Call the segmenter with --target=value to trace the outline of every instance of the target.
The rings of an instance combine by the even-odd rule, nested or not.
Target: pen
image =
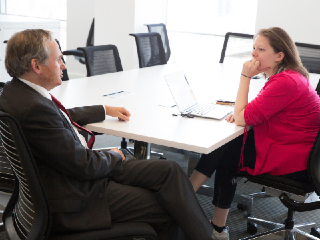
[[[123,91],[119,91],[119,92],[112,93],[104,95],[102,96],[108,96],[120,93],[124,92]]]

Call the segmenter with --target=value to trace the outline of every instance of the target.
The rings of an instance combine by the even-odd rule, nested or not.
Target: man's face
[[[62,56],[63,56],[56,42],[55,41],[51,41],[51,42],[47,41],[46,43],[49,51],[49,57],[47,60],[45,65],[41,64],[42,80],[43,78],[44,87],[49,91],[57,86],[61,85],[62,81],[61,79],[63,75],[62,71],[66,68],[62,60]]]

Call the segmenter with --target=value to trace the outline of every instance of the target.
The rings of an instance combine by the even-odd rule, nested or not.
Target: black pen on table
[[[119,92],[112,93],[104,95],[102,96],[108,96],[120,93],[124,92],[123,91],[119,91]]]

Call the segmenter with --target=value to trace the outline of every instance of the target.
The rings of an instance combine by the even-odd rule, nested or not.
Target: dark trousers
[[[209,177],[215,172],[214,193],[213,201],[212,202],[214,206],[225,209],[231,208],[230,207],[234,197],[237,185],[231,183],[232,176],[238,172],[241,150],[243,143],[243,134],[224,145],[209,154],[203,154],[200,159],[195,169],[199,172]],[[254,131],[250,130],[248,133],[243,153],[244,166],[246,166],[253,169],[255,165],[256,155],[254,135]],[[307,170],[284,175],[284,176],[293,179],[304,181],[308,181]]]
[[[111,180],[106,190],[112,222],[133,221],[140,221],[149,223],[156,231],[158,235],[158,239],[168,240],[173,239],[178,225],[182,230],[187,239],[194,240],[209,240],[212,234],[213,228],[206,217],[197,199],[192,186],[188,178],[179,165],[174,162],[167,160],[128,160],[122,164],[121,169],[111,174]]]

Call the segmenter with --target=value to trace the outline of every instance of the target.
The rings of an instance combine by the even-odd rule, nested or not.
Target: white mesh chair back
[[[12,171],[11,167],[3,146],[2,141],[0,141],[0,190],[2,191],[11,192],[13,191],[14,181],[14,175]],[[4,83],[0,83],[0,95],[2,94]],[[1,140],[1,135],[0,138]]]
[[[19,196],[13,212],[13,217],[14,225],[18,232],[21,239],[26,239],[32,227],[35,213],[33,203],[30,192],[28,184],[20,161],[19,154],[17,150],[14,142],[12,138],[8,124],[4,120],[0,120],[0,128],[1,138],[5,153],[9,160],[11,166],[19,182]]]
[[[311,44],[299,43],[297,42],[295,43],[299,52],[300,57],[303,64],[307,69],[310,73],[320,73],[320,45],[315,45]]]
[[[29,239],[40,239],[45,236],[48,229],[49,222],[48,217],[50,213],[48,207],[39,179],[39,175],[36,168],[31,152],[17,121],[10,115],[1,111],[0,112],[0,131],[1,141],[5,152],[16,179],[14,192],[8,204],[4,213],[5,219],[5,225],[10,238],[15,240],[15,236],[22,240]],[[14,237],[10,236],[12,233]]]
[[[140,68],[148,67],[165,64],[167,63],[160,34],[158,33],[139,33],[137,34],[130,34],[130,35],[135,37],[137,48],[139,60],[139,64]]]

